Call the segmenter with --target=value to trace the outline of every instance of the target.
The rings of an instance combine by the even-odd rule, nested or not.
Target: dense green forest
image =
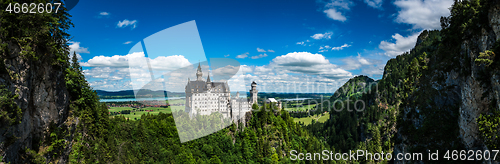
[[[318,150],[329,149],[324,143],[309,135],[306,131],[293,121],[286,111],[276,109],[267,111],[263,110],[253,113],[252,118],[246,126],[233,124],[229,127],[208,136],[181,144],[177,132],[172,114],[144,115],[137,121],[127,121],[122,117],[118,117],[108,120],[106,128],[102,128],[99,133],[105,133],[102,137],[87,142],[94,146],[90,147],[81,146],[74,147],[70,159],[73,163],[85,161],[90,163],[101,162],[134,163],[144,162],[149,163],[231,163],[273,163],[291,161],[285,155],[291,150],[297,150],[303,152],[314,152]],[[79,142],[85,143],[84,137],[78,135],[75,139]]]

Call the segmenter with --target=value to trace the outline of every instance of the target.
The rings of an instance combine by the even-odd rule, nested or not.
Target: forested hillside
[[[500,48],[499,12],[500,6],[499,1],[477,0],[471,1],[455,1],[451,9],[451,16],[441,18],[442,30],[424,31],[419,36],[415,47],[410,51],[388,61],[384,71],[383,79],[379,80],[374,92],[366,93],[356,97],[351,96],[353,92],[346,92],[340,89],[333,95],[343,95],[336,98],[342,100],[350,98],[350,102],[343,102],[353,107],[356,101],[360,100],[366,103],[365,110],[358,112],[331,112],[330,120],[324,124],[318,123],[306,127],[316,136],[325,139],[330,145],[343,151],[359,149],[366,149],[372,152],[417,152],[425,153],[429,150],[444,152],[448,150],[484,150],[499,149],[500,119],[499,88],[500,70]],[[461,161],[429,161],[423,160],[427,162],[446,163],[444,162],[456,163]]]
[[[361,75],[350,79],[341,87],[335,92],[333,94],[331,98],[330,99],[332,102],[336,100],[345,100],[349,98],[358,99],[365,93],[370,93],[372,85],[376,87],[377,82],[374,80],[368,77],[368,76]]]
[[[309,135],[307,131],[294,122],[285,110],[267,111],[263,110],[253,113],[246,126],[234,124],[211,135],[181,144],[177,132],[174,120],[171,114],[143,115],[139,121],[128,121],[121,117],[110,119],[106,128],[100,129],[107,134],[96,139],[101,140],[92,147],[83,146],[86,142],[80,139],[85,135],[77,135],[76,142],[70,157],[70,162],[80,162],[93,163],[100,162],[139,163],[143,162],[152,163],[273,163],[290,161],[289,156],[289,150],[297,150],[301,152],[314,152],[318,150],[329,149],[329,147],[319,140]],[[327,161],[317,161],[313,163],[330,163]]]

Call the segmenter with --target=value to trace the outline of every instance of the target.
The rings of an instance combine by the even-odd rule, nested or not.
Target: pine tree
[[[210,160],[210,164],[222,164],[222,161],[216,156],[218,155],[214,155]]]
[[[82,69],[79,64],[76,52],[74,52],[73,56],[72,54],[72,58],[71,61],[72,59],[71,67],[75,69],[75,71],[81,72],[82,70]]]

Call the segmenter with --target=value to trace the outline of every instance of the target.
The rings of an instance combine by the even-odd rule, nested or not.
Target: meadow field
[[[129,110],[131,111],[130,114],[119,114],[119,115],[129,119],[132,120],[137,120],[141,118],[141,115],[145,114],[158,115],[160,112],[165,113],[170,113],[173,111],[184,110],[184,106],[169,106],[168,108],[158,107],[152,107],[142,108],[140,109],[144,111],[139,111],[138,109],[129,107],[111,107],[108,109],[110,113],[111,112],[119,112],[125,110]],[[115,116],[111,116],[109,117],[113,117]]]
[[[307,125],[311,124],[311,123],[313,119],[317,122],[321,122],[321,123],[325,122],[329,119],[330,115],[327,111],[326,113],[322,114],[313,115],[308,117],[300,118],[294,118],[294,122],[301,122],[305,124],[303,125]]]

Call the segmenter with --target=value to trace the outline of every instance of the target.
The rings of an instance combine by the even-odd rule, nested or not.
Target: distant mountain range
[[[266,98],[297,98],[295,97],[304,98],[320,98],[321,96],[326,97],[332,96],[331,95],[331,93],[273,93],[259,92],[259,97]],[[127,98],[135,98],[134,94],[134,90],[111,91],[98,90],[94,90],[96,91],[98,96],[102,99],[106,99]],[[159,91],[144,90],[140,90],[138,93],[144,97],[160,97],[164,96],[173,97],[185,97],[185,93],[183,92],[175,92],[165,91],[157,90]],[[232,93],[232,95],[237,93],[235,92],[230,92]],[[246,92],[248,97],[250,92]]]
[[[134,92],[134,90],[111,91],[98,90],[95,90],[97,94],[100,98],[106,99],[115,98],[133,98],[135,97]],[[182,92],[175,92],[165,91],[157,90],[159,91],[145,90],[139,90],[138,93],[143,96],[148,97],[158,97],[162,96],[175,97],[184,97],[186,93]]]

